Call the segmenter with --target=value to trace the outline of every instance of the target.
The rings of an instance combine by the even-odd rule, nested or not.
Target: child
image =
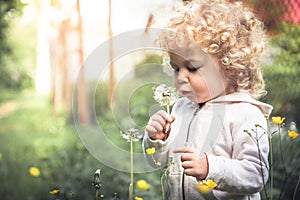
[[[167,178],[168,186],[165,191],[165,198],[173,200],[214,199],[260,199],[260,191],[268,179],[268,139],[262,128],[255,127],[258,124],[266,129],[267,125],[265,117],[270,114],[272,107],[257,100],[265,93],[264,84],[258,62],[265,48],[266,37],[263,29],[263,25],[248,8],[237,2],[233,3],[221,0],[188,1],[170,21],[169,25],[160,38],[161,47],[168,52],[171,66],[174,70],[174,81],[176,89],[183,97],[178,100],[173,107],[171,115],[162,110],[153,115],[145,128],[146,132],[143,144],[145,149],[152,147],[156,147],[155,160],[146,154],[150,164],[154,165],[159,162],[163,167],[169,167],[169,172]],[[207,194],[203,194],[197,190],[197,184],[209,178],[219,185]],[[254,130],[259,142],[257,143],[244,130]],[[171,124],[171,131],[164,131],[167,124]]]

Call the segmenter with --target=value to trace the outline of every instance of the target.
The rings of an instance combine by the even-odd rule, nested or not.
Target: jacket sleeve
[[[163,168],[167,166],[168,165],[168,161],[169,151],[171,145],[176,136],[174,134],[173,129],[177,129],[176,128],[172,128],[170,135],[168,139],[164,141],[160,140],[153,140],[151,139],[146,131],[145,132],[143,140],[143,147],[145,156],[149,164],[154,167],[158,167],[155,163],[159,162],[161,165],[159,167]],[[181,108],[184,101],[184,99],[179,99],[174,105],[171,114],[177,117],[178,113],[182,114]],[[146,154],[146,149],[154,147],[155,149],[155,154],[151,155]]]
[[[251,194],[259,192],[267,181],[268,179],[268,157],[269,149],[267,129],[267,122],[263,114],[257,106],[245,103],[241,103],[241,105],[236,107],[237,108],[230,113],[234,116],[225,126],[223,134],[231,134],[232,139],[227,149],[230,149],[230,157],[218,156],[218,154],[208,154],[209,172],[207,179],[211,179],[218,183],[217,189],[223,191],[236,193]]]
[[[156,168],[165,167],[167,164],[167,158],[168,152],[166,147],[167,145],[165,141],[159,140],[153,140],[149,137],[147,132],[145,132],[145,135],[143,140],[143,144],[144,154],[148,162],[152,167]],[[151,155],[149,155],[145,152],[148,148],[152,148],[154,147],[155,149],[155,153]],[[156,163],[160,163],[159,165]]]

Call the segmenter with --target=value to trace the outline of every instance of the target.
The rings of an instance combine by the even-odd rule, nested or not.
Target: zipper
[[[188,128],[186,140],[186,144],[188,142],[190,131],[191,125],[194,119],[201,108],[204,104],[199,104],[199,105],[196,110],[195,110],[191,119],[189,123]],[[185,192],[184,185],[185,175],[183,171],[182,176],[182,187],[181,185],[182,189],[182,200],[185,200]]]

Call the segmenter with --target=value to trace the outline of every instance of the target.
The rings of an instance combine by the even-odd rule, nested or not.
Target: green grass
[[[128,186],[129,182],[129,174],[111,169],[103,165],[97,160],[85,149],[80,140],[75,129],[70,121],[70,117],[63,114],[54,115],[48,98],[39,96],[33,92],[18,93],[10,94],[8,98],[0,103],[0,107],[4,105],[7,101],[14,102],[15,109],[8,113],[0,119],[0,183],[1,181],[0,193],[1,199],[5,200],[28,199],[32,200],[39,199],[94,199],[95,191],[92,185],[93,175],[96,169],[101,168],[102,189],[99,192],[104,194],[106,199],[113,199],[114,193],[116,193],[123,199],[127,199]],[[145,179],[159,189],[159,177],[155,174],[151,173],[149,174],[136,174],[135,179]],[[159,199],[160,194],[154,187],[151,191],[143,192],[144,197],[148,196],[148,199]],[[29,167],[36,167],[40,170],[40,174],[37,178],[29,174]],[[60,192],[56,195],[52,195],[48,192],[58,188]],[[156,198],[152,196],[156,194]]]
[[[25,94],[16,94],[13,100],[16,106],[15,110],[2,117],[0,127],[0,151],[1,155],[0,166],[0,172],[1,186],[0,190],[1,196],[5,199],[35,199],[35,197],[49,196],[49,192],[54,188],[66,188],[66,190],[72,190],[72,183],[68,183],[71,178],[78,178],[68,172],[84,166],[78,166],[75,158],[80,159],[81,154],[82,155],[87,153],[80,143],[74,130],[66,124],[65,115],[54,116],[46,98],[37,96],[33,93],[27,93]],[[35,177],[31,176],[28,171],[30,167],[37,167],[40,171],[40,177]],[[72,149],[72,156],[68,153]],[[71,186],[68,189],[68,184]],[[71,174],[73,176],[67,177]]]

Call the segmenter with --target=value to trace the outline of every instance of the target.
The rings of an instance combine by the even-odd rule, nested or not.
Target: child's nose
[[[184,68],[180,68],[182,69],[179,69],[178,76],[177,78],[179,83],[187,83],[189,81],[188,78],[188,70]]]

